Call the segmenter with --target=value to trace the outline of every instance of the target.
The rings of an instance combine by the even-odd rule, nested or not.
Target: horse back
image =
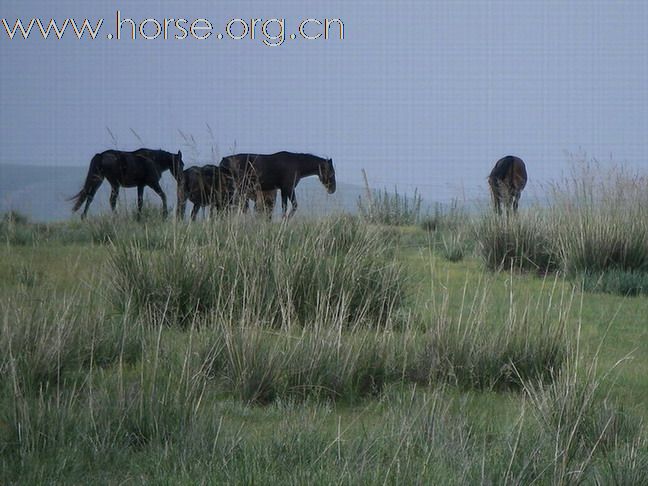
[[[511,189],[519,192],[525,187],[527,180],[527,174],[525,165],[521,158],[509,155],[498,160],[491,172],[488,178],[491,186],[499,183],[503,183]]]
[[[141,149],[140,151],[128,152],[130,151],[108,150],[99,154],[102,173],[111,184],[127,187],[131,187],[148,184],[152,182],[157,182],[161,177],[162,173],[165,169],[156,164],[155,159],[148,155]]]
[[[229,187],[227,174],[229,174],[229,170],[213,165],[208,165],[201,167],[190,167],[184,171],[184,186],[187,197],[194,203],[205,204],[214,200],[214,198],[222,198],[229,195]]]

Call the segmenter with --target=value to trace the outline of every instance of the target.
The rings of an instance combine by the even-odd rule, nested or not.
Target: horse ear
[[[177,156],[181,158],[182,156],[182,154],[180,150],[179,149]]]

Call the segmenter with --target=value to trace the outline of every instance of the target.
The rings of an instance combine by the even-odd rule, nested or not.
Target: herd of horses
[[[187,200],[193,202],[192,219],[196,218],[200,208],[209,206],[212,211],[237,206],[247,211],[250,199],[256,202],[255,207],[271,216],[277,192],[281,192],[283,217],[291,215],[297,210],[296,187],[302,177],[317,175],[329,193],[334,193],[336,189],[335,171],[332,160],[309,154],[282,152],[269,155],[244,153],[224,157],[219,166],[209,165],[184,169],[181,151],[175,154],[160,150],[140,149],[133,152],[108,150],[96,155],[92,158],[83,188],[70,199],[74,201],[73,211],[77,211],[86,203],[81,217],[84,218],[97,191],[105,178],[111,186],[110,205],[115,210],[120,187],[137,187],[138,193],[137,206],[139,215],[142,209],[144,188],[148,186],[161,197],[164,216],[168,213],[166,196],[160,185],[161,176],[168,169],[176,180],[178,198],[177,215],[183,218]],[[288,214],[288,200],[293,206]]]
[[[330,195],[336,191],[335,171],[332,160],[305,153],[280,152],[268,155],[244,153],[224,157],[218,166],[212,165],[184,168],[181,151],[175,154],[164,151],[143,148],[132,152],[109,150],[97,154],[92,158],[83,188],[70,199],[74,201],[73,211],[77,211],[86,203],[81,217],[85,218],[92,200],[105,178],[111,186],[110,202],[111,210],[115,210],[120,187],[137,187],[137,206],[139,215],[142,209],[144,188],[148,186],[161,196],[163,215],[168,215],[167,198],[159,183],[163,173],[168,169],[176,181],[178,198],[176,210],[178,218],[184,218],[187,199],[193,203],[191,219],[195,220],[200,209],[204,207],[219,211],[234,207],[248,211],[250,200],[254,202],[256,211],[271,217],[275,204],[277,192],[281,194],[282,214],[285,219],[295,213],[298,205],[295,192],[298,182],[305,177],[317,175]],[[527,182],[526,164],[518,157],[509,155],[498,160],[488,178],[495,211],[500,215],[503,207],[507,211],[517,211],[520,195]],[[288,213],[288,200],[292,210]]]

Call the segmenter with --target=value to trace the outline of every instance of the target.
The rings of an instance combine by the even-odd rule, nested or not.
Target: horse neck
[[[324,160],[319,157],[311,155],[306,155],[308,156],[303,157],[301,163],[300,172],[302,176],[319,175],[321,166]]]
[[[180,170],[178,175],[174,171],[174,162],[172,154],[164,154],[164,156],[159,158],[154,158],[154,162],[160,174],[167,170],[169,170],[173,177],[177,179],[183,175],[183,172]]]

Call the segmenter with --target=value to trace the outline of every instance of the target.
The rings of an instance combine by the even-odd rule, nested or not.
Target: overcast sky
[[[409,190],[417,187],[430,198],[466,191],[470,196],[486,188],[485,178],[498,157],[515,153],[526,161],[532,187],[566,170],[569,151],[644,168],[648,149],[648,8],[644,1],[389,1],[302,1],[246,2],[237,0],[112,2],[2,0],[0,15],[12,26],[16,19],[48,18],[106,19],[98,40],[48,39],[10,40],[0,25],[0,163],[87,166],[93,154],[115,146],[106,126],[112,131],[121,150],[140,147],[132,128],[148,147],[184,151],[186,164],[211,162],[212,145],[217,159],[233,150],[262,153],[285,150],[310,152],[333,158],[340,182],[361,183],[361,167],[366,169],[372,182]],[[290,40],[272,49],[260,40],[216,40],[231,18],[286,18],[286,36],[296,32],[300,19],[341,18],[345,27],[345,40]],[[108,40],[118,7],[124,16],[140,21],[149,18],[208,18],[214,23],[214,34],[209,40]],[[194,136],[196,147],[187,147],[179,131]]]

